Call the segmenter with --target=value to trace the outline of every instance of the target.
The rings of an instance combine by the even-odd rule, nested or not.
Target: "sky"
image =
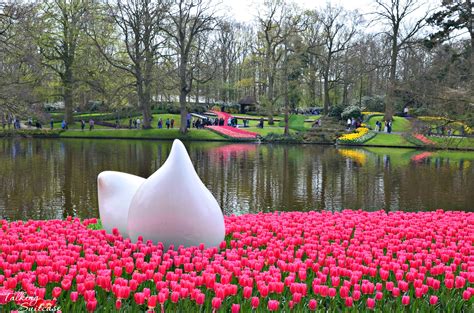
[[[257,14],[257,8],[259,3],[263,3],[264,0],[223,0],[222,4],[226,11],[226,15],[232,17],[236,20],[242,22],[251,22]],[[339,5],[348,10],[357,10],[361,13],[366,13],[373,12],[375,8],[374,0],[332,0],[328,2],[334,5]],[[293,0],[299,7],[306,9],[311,9],[325,6],[328,1],[320,0]],[[436,8],[442,0],[426,0],[427,2],[426,8]],[[423,12],[419,12],[419,14],[423,14]]]

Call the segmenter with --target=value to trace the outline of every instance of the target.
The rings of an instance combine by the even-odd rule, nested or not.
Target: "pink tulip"
[[[267,307],[269,311],[274,311],[278,310],[279,306],[279,301],[275,300],[270,300],[268,301],[268,305]]]
[[[402,296],[402,304],[406,306],[409,305],[410,301],[410,296]]]
[[[215,310],[219,309],[221,305],[222,301],[222,299],[217,297],[214,297],[212,300],[211,305],[212,303],[212,308]]]
[[[436,305],[438,301],[438,297],[434,295],[431,295],[429,301],[430,305]]]
[[[348,296],[348,297],[345,298],[345,306],[348,307],[352,307],[353,305],[353,298]]]
[[[374,309],[375,307],[375,303],[376,305],[375,299],[371,298],[367,298],[367,303],[366,301],[367,307],[370,309]]]
[[[462,298],[466,301],[470,300],[471,296],[471,292],[468,290],[464,290],[462,296]]]
[[[259,304],[260,301],[258,297],[252,297],[251,300],[251,306],[254,310],[255,309],[259,306]]]
[[[52,291],[52,294],[53,298],[58,298],[60,295],[62,291],[63,290],[59,287],[54,287]]]
[[[171,300],[173,303],[177,303],[179,300],[180,296],[179,292],[172,292],[171,295]]]
[[[91,299],[93,300],[89,300],[86,304],[86,308],[88,312],[92,312],[95,311],[95,310],[97,306],[97,300],[95,299]]]
[[[310,299],[308,305],[308,306],[311,311],[315,311],[317,308],[318,303],[317,302],[315,299]]]
[[[78,292],[71,292],[70,294],[70,298],[72,302],[76,302],[78,298]]]
[[[239,313],[240,311],[240,304],[232,304],[231,308],[231,312],[234,313]]]

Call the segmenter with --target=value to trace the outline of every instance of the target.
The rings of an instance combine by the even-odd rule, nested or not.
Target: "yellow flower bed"
[[[369,129],[365,127],[360,127],[356,129],[354,133],[345,134],[338,138],[338,140],[345,141],[354,141],[362,137],[368,133],[369,131]]]
[[[382,112],[377,112],[363,111],[364,112],[360,112],[364,115],[384,115],[384,113]]]

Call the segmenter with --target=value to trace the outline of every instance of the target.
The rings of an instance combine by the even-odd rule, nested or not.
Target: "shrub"
[[[363,107],[365,111],[379,112],[383,112],[385,110],[384,97],[382,96],[377,95],[373,96],[366,96],[362,97],[360,106]]]
[[[329,112],[329,116],[332,117],[339,119],[341,119],[341,114],[343,113],[344,109],[345,108],[341,105],[334,105],[330,108]]]
[[[362,117],[362,115],[360,107],[352,105],[347,107],[346,107],[342,113],[341,112],[341,117],[344,121],[345,120],[349,118],[358,118]]]

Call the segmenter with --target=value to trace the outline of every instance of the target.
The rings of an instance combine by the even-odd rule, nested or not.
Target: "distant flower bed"
[[[384,113],[382,112],[376,112],[362,111],[364,112],[360,112],[364,115],[370,116],[377,115],[384,115]]]
[[[382,112],[375,112],[365,111],[360,112],[362,113],[364,120],[365,121],[371,120],[369,119],[376,116],[384,116],[384,113]]]
[[[198,247],[166,249],[160,244],[123,239],[117,231],[107,235],[104,230],[87,229],[96,220],[86,220],[82,222],[78,219],[14,222],[0,221],[0,301],[3,311],[33,309],[45,311],[46,307],[64,312],[142,312],[146,311],[183,312],[205,312],[298,311],[343,311],[350,307],[356,311],[373,310],[391,312],[411,311],[472,312],[474,308],[474,213],[444,211],[418,213],[346,211],[338,212],[294,212],[258,214],[225,217],[227,239],[215,248]]]
[[[377,134],[373,132],[369,132],[369,129],[366,127],[359,127],[353,133],[345,134],[339,137],[337,140],[338,143],[353,144],[361,144],[367,141],[372,138]]]
[[[419,134],[413,134],[413,137],[420,142],[425,145],[435,145],[436,143],[424,136],[425,135]]]

